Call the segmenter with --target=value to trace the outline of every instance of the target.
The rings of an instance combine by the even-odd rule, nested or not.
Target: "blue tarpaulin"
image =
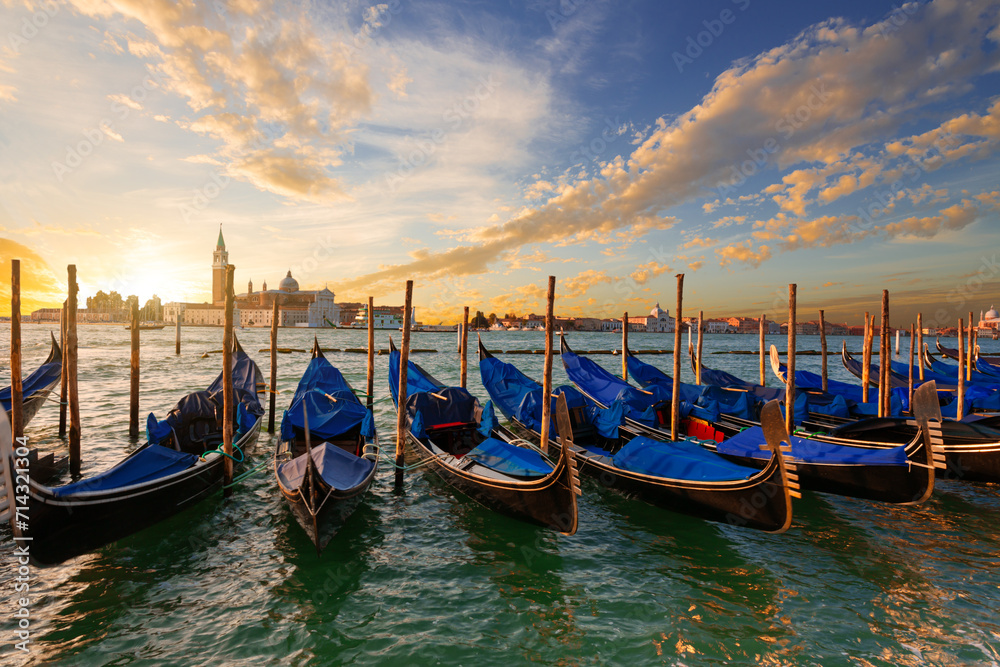
[[[363,483],[375,465],[374,461],[354,455],[331,443],[322,443],[312,448],[311,453],[318,472],[325,482],[334,489],[343,490],[352,489]],[[278,471],[290,488],[297,488],[301,486],[308,465],[307,454],[303,454],[282,464]]]
[[[418,392],[408,396],[406,403],[407,418],[412,422],[415,416],[419,413],[424,429],[445,425],[475,423],[477,411],[481,410],[478,400],[465,389],[458,387],[445,387],[433,392]]]
[[[407,368],[407,397],[420,392],[434,392],[446,386],[440,382],[413,361],[408,361]],[[398,393],[400,362],[400,354],[398,350],[392,350],[389,357],[389,385],[393,403],[398,404]]]
[[[792,436],[791,440],[792,450],[789,458],[794,462],[829,464],[854,464],[892,466],[900,466],[907,465],[907,458],[904,445],[890,448],[878,449],[833,444]],[[758,427],[750,427],[717,445],[718,453],[736,456],[763,459],[768,459],[771,455],[770,448],[760,449],[761,445],[767,445],[762,429]]]
[[[148,444],[115,466],[95,476],[52,489],[53,494],[59,498],[82,492],[104,491],[129,486],[162,478],[190,468],[199,459],[197,455],[181,452],[157,444]]]
[[[506,474],[527,477],[543,477],[553,471],[553,467],[536,451],[508,443],[495,438],[487,438],[474,449],[465,455],[465,459],[472,459],[481,464],[492,469]]]
[[[35,393],[40,391],[59,380],[61,373],[61,362],[53,362],[42,365],[32,373],[22,379],[22,400],[25,401],[32,397]],[[5,411],[10,411],[12,390],[10,386],[0,389],[0,403]]]
[[[743,480],[758,474],[758,470],[733,463],[711,452],[689,443],[674,443],[655,440],[641,436],[633,439],[616,454],[613,459],[615,467],[625,470],[664,478],[689,481],[702,481],[713,482]]]
[[[305,426],[304,405],[308,415],[310,435],[318,440],[330,440],[360,425],[369,432],[361,434],[368,439],[374,436],[374,423],[370,418],[370,412],[359,400],[339,370],[322,357],[312,359],[299,383],[289,408],[284,414],[281,425],[281,436],[285,441],[294,439],[297,431],[303,434]]]

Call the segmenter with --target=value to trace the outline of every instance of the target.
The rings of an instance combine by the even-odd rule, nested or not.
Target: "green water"
[[[393,491],[390,469],[383,467],[368,497],[320,558],[283,503],[267,468],[243,483],[229,500],[214,497],[173,519],[62,566],[32,571],[32,645],[27,659],[14,650],[15,560],[0,557],[0,664],[303,665],[684,664],[950,665],[1000,663],[1000,537],[1000,488],[944,481],[928,503],[912,509],[809,493],[796,505],[793,528],[779,536],[692,519],[621,497],[585,479],[578,534],[568,538],[485,511],[422,470],[408,473],[402,493]],[[129,359],[128,332],[119,327],[80,327],[80,388],[85,475],[111,465],[131,450],[127,435]],[[174,356],[174,330],[142,332],[141,414],[164,415],[183,394],[206,387],[222,368],[219,354],[202,360],[202,352],[221,348],[221,329],[185,328],[181,357]],[[458,383],[459,369],[455,334],[415,333],[413,346],[442,352],[413,356],[441,381]],[[308,362],[308,354],[279,355],[279,418]],[[26,430],[33,443],[57,446],[58,406],[50,400]],[[25,371],[35,368],[48,351],[48,327],[24,325]],[[543,333],[507,332],[486,335],[490,349],[541,349]],[[757,374],[757,356],[709,355],[706,363],[752,380]],[[331,352],[326,355],[358,389],[364,387],[365,355]],[[269,375],[267,330],[238,331],[244,347]],[[324,330],[319,333],[323,347],[364,347],[365,332]],[[384,449],[392,451],[395,421],[390,401],[381,399],[375,410]],[[612,349],[621,342],[614,334],[580,334],[569,338],[576,350]],[[706,336],[706,351],[756,348],[756,336]],[[631,334],[631,348],[671,349],[673,335]],[[278,346],[308,349],[315,331],[281,330]],[[504,356],[532,376],[541,377],[542,355]],[[376,357],[376,396],[387,396],[387,355]],[[485,401],[474,356],[469,367],[469,388]],[[263,432],[255,456],[266,456],[275,442]],[[593,357],[611,370],[620,371],[620,356]],[[835,356],[831,358],[831,378],[850,379]],[[798,367],[818,371],[819,357],[799,357]],[[818,338],[799,336],[798,349],[819,349]],[[672,358],[664,355],[644,357],[670,372]],[[13,553],[10,533],[3,529],[0,554]],[[6,358],[9,327],[0,328],[0,353]],[[983,353],[1000,353],[1000,343],[982,341]],[[377,346],[387,348],[389,332],[377,332]],[[557,357],[554,382],[567,382]],[[861,339],[849,339],[849,349],[858,351]]]

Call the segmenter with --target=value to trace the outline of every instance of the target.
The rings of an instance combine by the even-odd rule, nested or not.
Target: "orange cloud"
[[[20,259],[21,305],[21,318],[26,318],[31,312],[40,308],[53,307],[61,307],[62,302],[67,298],[67,289],[65,283],[59,280],[44,260],[30,248],[5,238],[0,238],[0,273],[3,277],[0,281],[0,315],[7,316],[11,315],[11,259]]]

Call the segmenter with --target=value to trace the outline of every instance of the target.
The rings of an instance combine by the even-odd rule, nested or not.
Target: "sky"
[[[931,2],[708,0],[695,3],[596,0],[327,2],[122,0],[0,1],[0,313],[9,313],[9,259],[22,258],[23,310],[59,304],[65,296],[67,264],[77,264],[82,299],[100,289],[170,302],[211,299],[211,257],[221,224],[238,286],[276,284],[290,269],[303,289],[331,288],[340,300],[401,304],[405,281],[412,278],[419,321],[457,322],[465,305],[489,313],[543,313],[547,276],[555,274],[558,315],[608,317],[648,312],[657,302],[674,314],[678,274],[684,274],[684,315],[785,317],[789,283],[797,284],[798,318],[859,323],[889,289],[894,326],[923,313],[925,324],[946,326],[1000,303],[996,237],[1000,229],[1000,0]]]

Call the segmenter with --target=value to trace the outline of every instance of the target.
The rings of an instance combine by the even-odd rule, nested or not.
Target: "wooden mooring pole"
[[[880,351],[879,364],[880,368],[879,381],[879,400],[878,417],[887,417],[890,411],[887,407],[889,400],[889,372],[891,361],[891,351],[889,317],[889,295],[888,290],[883,290],[880,330]]]
[[[467,384],[468,346],[469,306],[464,307],[463,325],[460,340],[460,351],[461,387],[466,388]]]
[[[178,309],[175,320],[175,355],[180,355],[181,351],[181,324],[182,312],[178,306]]]
[[[696,384],[701,386],[702,362],[703,341],[704,331],[703,311],[699,309],[698,320],[698,336],[696,362],[696,367],[695,371],[696,377]]]
[[[910,333],[910,345],[909,354],[908,377],[908,403],[911,414],[913,409],[912,405],[915,384],[914,379],[915,328],[911,322]]]
[[[404,470],[404,457],[407,428],[406,400],[408,395],[408,359],[409,355],[411,319],[409,315],[412,307],[413,280],[407,280],[406,285],[404,308],[404,316],[402,340],[400,354],[400,360],[398,392],[395,465],[395,484],[397,489],[402,486]]]
[[[554,305],[556,276],[549,276],[548,280],[545,335],[545,356],[543,370],[542,413],[541,440],[541,451],[546,454],[551,437],[550,429],[551,419],[552,373],[553,336],[554,320]]]
[[[964,324],[961,317],[958,322],[958,367],[957,402],[956,419],[961,420],[964,415],[965,372],[966,355],[964,349]]]
[[[277,344],[278,326],[280,318],[279,304],[280,296],[275,296],[272,308],[272,319],[270,331],[270,374],[268,390],[269,398],[269,402],[268,433],[274,433],[275,421],[275,414],[277,371]]]
[[[797,284],[788,284],[788,304],[789,310],[788,323],[787,363],[785,404],[786,410],[786,429],[789,434],[794,433],[795,427],[794,417],[795,411],[795,370],[796,348],[796,298]]]
[[[677,285],[675,323],[675,331],[673,357],[673,372],[671,406],[671,440],[676,442],[679,438],[679,427],[680,423],[679,414],[681,338],[684,274],[676,274]]]
[[[69,448],[70,472],[72,477],[79,477],[81,468],[81,423],[79,405],[79,397],[77,371],[78,346],[77,325],[77,296],[79,287],[76,281],[76,265],[68,265],[67,332],[66,346],[67,350],[66,358],[67,372],[69,420]]]
[[[917,352],[920,362],[918,365],[919,375],[919,380],[924,382],[924,363],[923,340],[922,313],[918,312],[917,317],[917,325],[916,329],[917,333]]]
[[[139,431],[139,395],[140,361],[139,343],[140,339],[139,326],[139,312],[137,300],[132,302],[131,313],[131,328],[130,383],[130,398],[129,437],[137,440]]]
[[[68,349],[67,338],[68,315],[67,302],[63,302],[60,324],[61,333],[60,338],[61,360],[60,389],[59,414],[59,428],[58,435],[61,439],[66,436],[67,418],[67,353]]]
[[[366,404],[369,411],[373,411],[373,405],[374,399],[373,395],[374,391],[374,356],[375,352],[374,343],[374,325],[373,318],[369,316],[367,324],[367,383],[366,387],[367,399]],[[370,314],[373,310],[373,296],[368,296],[368,311]]]
[[[766,319],[765,314],[762,314],[759,322],[759,380],[761,386],[766,386],[765,359],[765,325]]]
[[[825,394],[828,390],[827,342],[825,328],[825,312],[821,309],[819,312],[820,338],[821,350],[821,388]]]
[[[20,278],[20,259],[11,259],[11,266],[12,271],[11,280],[11,318],[10,341],[11,403],[10,413],[12,437],[16,448],[18,439],[23,436],[23,390],[21,336],[20,321],[21,317]]]
[[[232,371],[232,363],[234,355],[233,335],[234,285],[233,287],[235,266],[231,264],[226,266],[225,285],[225,313],[223,350],[222,354],[223,362],[223,450],[225,454],[223,481],[224,497],[228,497],[232,494],[233,472],[233,459],[234,409],[234,393]]]
[[[624,312],[621,320],[622,324],[622,376],[623,380],[628,381],[627,355],[628,345],[628,321],[629,323],[628,311]]]
[[[872,355],[873,335],[873,321],[868,312],[865,312],[865,324],[862,359],[862,399],[863,403],[869,403],[870,369]]]
[[[966,360],[966,382],[969,383],[972,379],[972,373],[973,361],[975,357],[974,339],[973,312],[968,312],[968,344],[966,348],[967,359]]]

